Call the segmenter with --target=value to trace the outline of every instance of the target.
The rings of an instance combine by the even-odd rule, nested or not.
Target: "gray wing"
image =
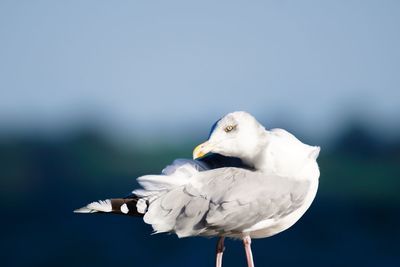
[[[270,219],[278,220],[293,212],[303,204],[310,185],[308,181],[295,180],[285,177],[274,175],[265,175],[258,172],[244,171],[240,169],[228,170],[229,174],[221,179],[214,179],[208,188],[211,197],[210,200],[209,210],[205,218],[206,226],[216,230],[220,233],[241,232],[259,222],[263,220]],[[226,188],[222,194],[213,194],[213,188]]]
[[[295,181],[289,178],[275,175],[266,175],[261,173],[239,168],[222,168],[200,172],[188,183],[164,193],[151,202],[147,212],[144,217],[145,222],[151,224],[156,232],[174,232],[181,237],[195,235],[215,235],[229,233],[239,233],[264,219],[279,219],[289,214],[301,206],[307,194],[310,184],[306,181]]]

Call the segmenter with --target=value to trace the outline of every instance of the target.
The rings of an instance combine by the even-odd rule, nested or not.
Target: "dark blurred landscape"
[[[200,140],[186,140],[180,144],[170,145],[166,139],[152,145],[119,145],[92,129],[80,129],[69,135],[51,139],[39,135],[23,136],[3,136],[0,140],[1,184],[1,223],[2,235],[0,245],[2,266],[208,266],[213,266],[215,240],[200,238],[179,239],[173,235],[151,235],[152,229],[137,218],[101,215],[79,215],[71,213],[74,209],[94,200],[127,195],[136,185],[135,177],[149,173],[157,173],[175,158],[191,156],[192,149]],[[271,238],[255,240],[253,246],[256,266],[400,266],[400,255],[398,247],[400,236],[400,139],[385,140],[381,137],[371,134],[364,127],[350,126],[330,144],[320,144],[323,149],[319,159],[321,172],[319,193],[310,210],[293,228]],[[245,266],[245,258],[240,241],[228,241],[223,266]]]

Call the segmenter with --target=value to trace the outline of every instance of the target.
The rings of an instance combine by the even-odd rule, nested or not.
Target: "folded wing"
[[[300,207],[304,201],[310,185],[308,181],[294,180],[289,177],[283,177],[275,175],[267,175],[246,169],[229,167],[210,170],[197,171],[190,174],[185,183],[157,191],[158,193],[150,198],[144,218],[145,222],[151,224],[156,232],[174,232],[181,237],[196,235],[235,235],[266,219],[277,220],[286,216]],[[147,183],[146,188],[153,188]]]

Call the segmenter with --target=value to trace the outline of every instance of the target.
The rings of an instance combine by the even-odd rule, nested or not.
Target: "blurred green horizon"
[[[115,182],[111,177],[123,176],[126,182],[135,183],[135,179],[140,175],[148,173],[159,173],[167,165],[177,158],[191,158],[191,153],[194,147],[203,140],[198,134],[176,139],[150,137],[146,141],[133,139],[129,142],[121,142],[115,138],[111,137],[92,127],[72,129],[67,135],[49,137],[38,133],[34,134],[16,135],[9,136],[0,134],[0,155],[4,166],[2,170],[2,187],[3,195],[12,198],[15,193],[21,191],[28,198],[31,191],[29,187],[38,177],[47,175],[36,171],[46,162],[39,162],[49,156],[61,170],[78,169],[80,180],[63,181],[81,186],[108,184]],[[400,135],[396,138],[386,138],[370,131],[360,123],[354,123],[345,128],[336,137],[321,143],[311,145],[320,145],[322,150],[318,160],[321,171],[321,185],[320,194],[354,198],[362,197],[367,200],[400,202],[400,194],[396,193],[400,185],[399,175],[400,171]],[[294,133],[303,142],[310,143],[311,139]],[[129,189],[122,193],[129,193]],[[17,199],[22,199],[19,194]]]

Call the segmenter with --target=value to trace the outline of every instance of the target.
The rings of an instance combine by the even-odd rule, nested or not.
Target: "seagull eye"
[[[236,128],[237,127],[233,125],[229,125],[225,127],[224,130],[225,132],[229,132]]]

